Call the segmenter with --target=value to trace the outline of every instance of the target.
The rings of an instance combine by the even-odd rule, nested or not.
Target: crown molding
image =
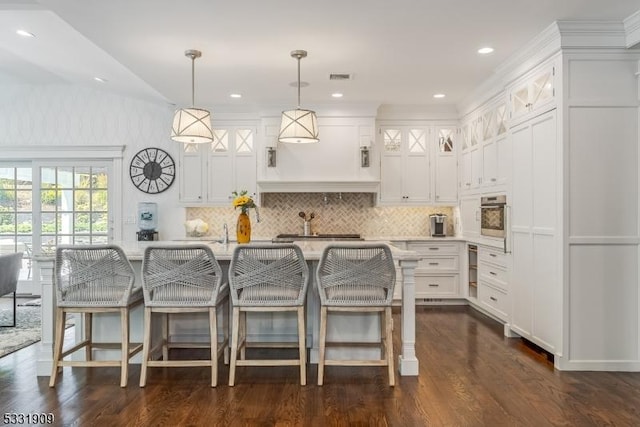
[[[640,42],[640,10],[626,18],[623,22],[626,38],[626,47],[630,48],[634,46]]]

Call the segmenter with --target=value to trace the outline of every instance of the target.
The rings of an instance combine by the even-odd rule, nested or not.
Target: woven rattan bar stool
[[[211,368],[211,387],[217,386],[218,370],[218,361],[228,344],[228,285],[222,282],[222,270],[209,246],[192,244],[179,246],[150,246],[145,249],[142,270],[145,311],[144,320],[143,359],[140,378],[140,388],[146,385],[147,367],[189,367],[206,366]],[[168,335],[170,315],[199,312],[208,313],[210,338],[208,343],[171,342]],[[210,360],[169,360],[169,348],[210,348]],[[162,341],[157,347],[151,348],[152,327],[152,313],[160,313],[164,315]],[[218,324],[217,317],[219,308],[222,308],[222,327],[223,339],[221,344],[218,343]],[[162,348],[163,360],[150,360],[151,356],[160,345]]]
[[[394,387],[395,381],[393,354],[391,306],[395,282],[395,269],[390,249],[385,244],[349,245],[332,244],[327,246],[324,250],[316,272],[316,280],[321,301],[318,376],[318,385],[322,385],[325,365],[354,366],[388,366],[389,385]],[[341,312],[372,312],[380,314],[380,330],[381,340],[377,343],[365,343],[327,342],[327,325],[329,314]],[[349,347],[354,344],[361,346],[370,344],[381,348],[382,357],[378,360],[358,360],[326,359],[326,347],[330,345]]]
[[[76,366],[95,367],[120,366],[121,372],[120,387],[126,387],[128,376],[128,360],[143,348],[141,344],[129,344],[129,315],[131,308],[142,303],[142,288],[134,288],[135,275],[131,265],[120,247],[113,245],[80,246],[66,245],[59,245],[56,250],[55,276],[57,301],[55,327],[53,366],[49,386],[54,387],[58,370],[64,366]],[[93,313],[116,312],[120,314],[121,324],[121,343],[102,343],[92,342],[92,327]],[[84,317],[84,340],[63,352],[65,324],[67,313],[82,313]],[[112,360],[93,360],[91,348],[115,348],[121,348],[121,359],[116,361]],[[85,347],[85,361],[64,360],[65,356]]]
[[[294,244],[254,245],[236,246],[229,268],[229,281],[233,307],[231,356],[229,379],[229,385],[234,386],[236,366],[300,366],[300,385],[306,385],[306,374],[305,313],[304,307],[309,280],[308,268],[300,248]],[[246,359],[246,344],[247,312],[293,312],[297,314],[298,337],[298,346],[299,357],[295,359]],[[274,348],[292,346],[284,343],[269,343],[268,347]],[[258,347],[262,345],[251,343]],[[240,351],[240,360],[237,359]]]

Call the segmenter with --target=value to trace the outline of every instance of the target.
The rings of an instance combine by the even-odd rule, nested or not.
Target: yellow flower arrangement
[[[243,190],[239,192],[235,191],[232,192],[233,198],[233,202],[232,202],[234,209],[240,208],[242,213],[247,214],[248,210],[252,208],[256,210],[256,221],[260,222],[258,208],[254,201],[252,197],[247,194],[247,190]]]

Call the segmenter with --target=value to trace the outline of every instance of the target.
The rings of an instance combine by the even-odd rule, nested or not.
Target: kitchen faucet
[[[223,225],[224,239],[222,243],[226,245],[227,244],[229,243],[229,239],[228,228],[227,223],[224,223]]]

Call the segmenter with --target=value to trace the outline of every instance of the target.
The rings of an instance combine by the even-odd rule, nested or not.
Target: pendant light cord
[[[300,64],[301,58],[299,55],[297,58],[297,77],[298,83],[297,88],[298,90],[297,95],[298,99],[297,100],[297,109],[300,109],[301,104],[300,101],[301,94],[300,96],[301,91]]]
[[[193,55],[191,56],[192,62],[192,107],[195,107],[194,92],[195,94],[195,56]]]

